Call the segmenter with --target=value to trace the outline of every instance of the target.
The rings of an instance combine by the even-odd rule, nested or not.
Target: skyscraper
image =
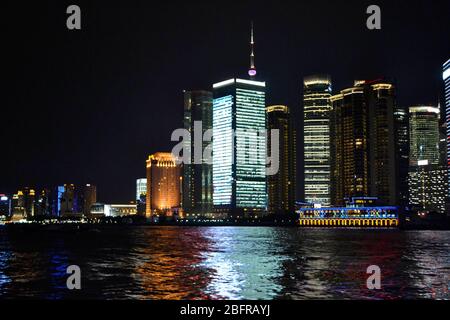
[[[443,65],[443,78],[445,89],[445,104],[446,108],[447,140],[447,157],[448,179],[450,179],[450,60],[449,58]],[[449,189],[447,193],[447,197],[450,197],[450,180],[449,180],[447,184]]]
[[[11,215],[12,211],[12,204],[11,197],[5,194],[0,194],[0,216],[7,217],[8,217]]]
[[[250,39],[251,52],[250,57],[250,66],[248,73],[250,80],[234,78],[213,84],[213,201],[215,212],[224,216],[252,218],[259,217],[267,211],[266,164],[266,133],[265,82],[255,81],[256,71],[254,60],[254,37],[252,24]]]
[[[265,82],[235,78],[213,84],[214,94],[213,113],[213,203],[218,212],[239,217],[249,217],[260,216],[266,209],[267,204],[266,181],[266,141]]]
[[[145,197],[147,190],[147,179],[145,178],[141,178],[136,180],[136,199],[134,200],[140,201],[143,195]]]
[[[160,152],[150,155],[146,163],[147,173],[147,184],[146,207],[146,216],[149,217],[161,215],[165,216],[173,214],[175,208],[180,207],[180,167],[176,163],[176,159],[171,153],[163,152]]]
[[[343,205],[346,198],[358,196],[367,196],[369,193],[369,180],[368,131],[367,124],[368,110],[364,95],[364,88],[361,86],[356,86],[342,90],[339,94],[335,95],[330,98],[333,105],[333,110],[331,120],[331,199],[332,205]]]
[[[304,78],[303,86],[304,140],[304,180],[305,198],[306,202],[319,204],[326,206],[330,206],[330,115],[332,108],[330,100],[332,90],[330,76],[325,76],[315,75]]]
[[[280,215],[295,215],[296,187],[296,132],[292,118],[288,107],[284,105],[275,105],[266,107],[268,123],[268,130],[279,130],[279,139],[278,143],[279,149],[279,168],[276,174],[267,176],[268,200],[268,213]],[[272,136],[268,133],[268,154],[272,156],[271,144],[272,146]]]
[[[211,142],[206,139],[202,139],[206,131],[212,129],[213,99],[212,91],[184,91],[184,128],[190,132],[190,139],[186,141],[185,150],[190,150],[190,163],[183,163],[183,197],[182,205],[187,217],[199,215],[202,216],[210,216],[213,212],[213,202],[212,195],[213,191],[212,178],[212,168],[211,159],[204,159],[203,155],[206,153],[206,149]],[[199,159],[195,159],[196,152],[200,155]],[[196,151],[194,147],[202,148]]]
[[[61,198],[61,202],[60,215],[63,216],[71,216],[80,213],[78,210],[77,205],[78,201],[77,196],[76,189],[74,184],[64,184],[64,191]]]
[[[397,127],[394,114],[396,110],[394,87],[392,83],[382,80],[373,81],[355,81],[355,86],[343,90],[338,94],[331,97],[333,108],[331,124],[332,192],[332,203],[338,205],[344,204],[346,198],[373,196],[378,198],[384,205],[398,205],[398,146],[396,142]]]
[[[97,202],[97,189],[95,185],[90,184],[86,184],[83,188],[83,204],[82,202],[84,216],[85,215],[89,215],[91,210],[92,205]]]
[[[409,108],[410,128],[410,156],[409,177],[408,181],[409,189],[409,203],[417,209],[428,211],[444,212],[445,208],[445,197],[446,193],[445,186],[445,170],[440,161],[440,155],[439,144],[440,140],[439,133],[439,127],[440,109],[434,106],[419,106],[413,106]]]
[[[377,80],[373,81],[365,81],[364,85],[366,100],[368,105],[369,151],[369,171],[370,179],[369,194],[378,198],[381,203],[387,205],[398,205],[398,189],[399,177],[398,158],[399,154],[396,134],[398,133],[396,123],[395,112],[397,111],[395,91],[395,87],[391,82],[383,80]]]
[[[408,204],[408,180],[409,158],[409,119],[408,112],[407,108],[397,106],[394,115],[395,120],[396,134],[395,139],[397,147],[396,155],[397,157],[397,165],[398,169],[397,174],[398,200],[398,204],[403,207]]]

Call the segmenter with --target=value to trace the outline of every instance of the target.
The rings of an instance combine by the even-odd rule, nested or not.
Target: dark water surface
[[[430,298],[447,299],[450,276],[450,231],[351,230],[337,229],[314,229],[251,227],[115,227],[98,230],[73,232],[68,234],[53,232],[16,233],[10,234],[0,228],[0,298],[31,297],[49,299],[77,298],[98,299],[349,299],[353,298],[366,299]],[[82,273],[82,289],[70,291],[66,287],[66,267],[73,264],[79,265]],[[382,275],[382,290],[368,290],[366,286],[366,270],[369,265],[379,265]]]

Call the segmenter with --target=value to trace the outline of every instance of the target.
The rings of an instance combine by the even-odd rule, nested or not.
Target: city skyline
[[[313,30],[301,23],[294,29],[295,19],[288,19],[281,27],[266,23],[269,8],[256,10],[255,17],[247,17],[248,6],[238,7],[243,13],[235,27],[228,23],[215,24],[211,21],[208,38],[213,48],[225,50],[220,54],[205,49],[198,59],[205,59],[205,66],[195,75],[189,72],[191,67],[202,65],[192,57],[199,52],[194,46],[189,46],[195,53],[176,62],[170,54],[160,61],[171,60],[169,64],[163,63],[155,78],[168,85],[161,95],[147,89],[155,83],[151,79],[155,74],[143,58],[153,47],[140,41],[138,36],[132,40],[134,50],[121,49],[117,58],[138,56],[137,63],[127,62],[108,71],[113,61],[106,59],[106,52],[99,52],[98,48],[89,53],[76,50],[56,59],[54,55],[63,53],[60,49],[48,56],[36,53],[36,62],[25,59],[24,65],[18,67],[26,74],[34,74],[38,78],[24,82],[25,89],[33,93],[39,108],[31,109],[29,98],[13,99],[19,93],[14,89],[8,101],[13,109],[6,109],[6,118],[19,119],[22,130],[13,130],[13,121],[2,127],[7,157],[2,159],[2,165],[12,170],[2,173],[0,187],[2,192],[14,192],[22,186],[41,188],[45,186],[59,185],[68,181],[77,184],[93,182],[98,187],[99,199],[107,203],[126,202],[133,199],[135,191],[135,179],[145,176],[143,166],[148,155],[158,151],[171,149],[170,131],[182,127],[182,90],[192,88],[211,89],[212,83],[237,75],[245,77],[248,67],[248,26],[251,19],[255,20],[256,62],[258,73],[268,84],[266,105],[283,103],[290,107],[297,122],[297,130],[301,131],[301,90],[303,76],[320,72],[330,73],[334,89],[339,91],[355,79],[373,79],[381,75],[396,77],[399,105],[405,107],[422,103],[435,105],[442,96],[442,64],[447,60],[448,44],[444,42],[443,26],[436,20],[429,27],[430,39],[420,38],[424,43],[435,43],[433,57],[427,56],[425,48],[414,55],[414,59],[422,59],[416,77],[409,79],[413,64],[405,49],[399,50],[398,57],[390,58],[387,53],[373,52],[380,59],[370,65],[350,62],[343,57],[347,54],[362,55],[367,49],[351,47],[343,54],[338,52],[334,58],[331,53],[312,59],[312,52],[302,56],[303,44],[292,45],[293,39]],[[66,35],[66,30],[49,30],[69,48],[87,42],[93,44],[91,37],[96,38],[96,33],[87,27],[79,36]],[[55,89],[54,95],[44,94],[35,81],[49,72]],[[370,38],[385,35],[383,28],[378,35],[370,34],[364,27],[361,12],[360,37]],[[188,30],[193,35],[205,32],[198,24]],[[166,33],[169,37],[180,32],[176,26],[169,26]],[[94,57],[92,64],[78,69],[85,57]],[[142,37],[151,29],[140,26],[137,33]],[[86,78],[90,68],[104,71]],[[359,23],[354,22],[338,28],[342,32]],[[189,45],[180,33],[178,45]],[[295,30],[294,35],[288,36],[279,30]],[[302,171],[302,157],[299,153],[298,172]],[[275,41],[274,33],[284,35],[281,41]],[[431,4],[431,11],[441,9],[438,4]],[[270,47],[282,43],[283,51]],[[57,82],[66,85],[65,89],[60,92]],[[405,20],[404,29],[415,27]],[[113,17],[118,7],[108,8]],[[384,23],[388,26],[391,21],[387,13]],[[116,71],[121,75],[118,80],[112,80]],[[120,28],[113,28],[113,33],[121,35]],[[292,70],[286,71],[286,65],[294,64]],[[332,65],[343,61],[340,69]],[[302,150],[300,135],[297,150]],[[70,96],[74,99],[63,99],[62,94]],[[406,66],[395,66],[401,60]],[[398,34],[403,34],[404,30],[395,29]],[[131,90],[132,95],[120,94]],[[336,47],[331,39],[330,48]],[[109,47],[116,45],[108,40]],[[53,26],[53,19],[46,26]],[[100,86],[93,85],[99,79]],[[393,12],[392,7],[386,4],[387,8]],[[46,61],[41,67],[39,60]],[[85,87],[81,79],[88,82]],[[402,46],[393,44],[394,49]],[[280,60],[280,54],[287,59]],[[110,183],[112,178],[118,183]],[[40,44],[34,43],[38,49]]]

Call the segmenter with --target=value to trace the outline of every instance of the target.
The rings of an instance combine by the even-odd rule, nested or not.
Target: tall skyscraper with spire
[[[250,59],[249,79],[233,78],[213,84],[213,202],[215,212],[220,215],[235,218],[258,218],[266,212],[267,208],[266,163],[266,131],[267,124],[265,108],[265,82],[255,80],[256,72],[254,61],[254,37],[252,24],[250,39],[251,48]]]

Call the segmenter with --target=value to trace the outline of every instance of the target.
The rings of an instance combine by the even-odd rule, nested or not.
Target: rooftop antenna
[[[254,62],[254,35],[253,20],[251,23],[251,31],[250,44],[251,48],[250,61],[250,68],[248,72],[249,76],[252,78],[256,76],[256,70]]]

